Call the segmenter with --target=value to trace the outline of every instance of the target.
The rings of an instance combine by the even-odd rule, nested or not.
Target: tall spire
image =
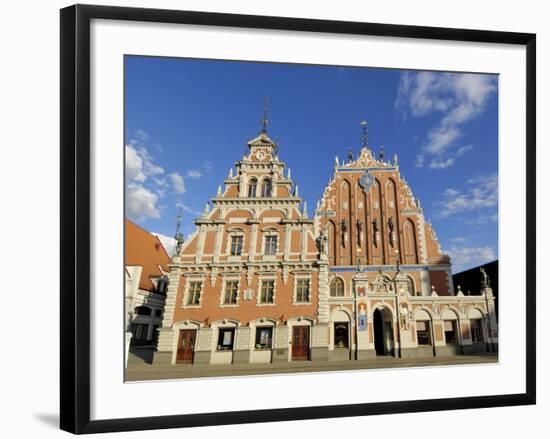
[[[267,96],[264,99],[264,110],[263,117],[261,121],[262,126],[261,133],[267,134],[267,127],[269,124],[269,117],[268,119],[269,111],[269,100]]]
[[[361,143],[363,148],[368,148],[368,139],[367,122],[366,120],[362,120],[360,123],[361,127],[362,125],[362,130]]]

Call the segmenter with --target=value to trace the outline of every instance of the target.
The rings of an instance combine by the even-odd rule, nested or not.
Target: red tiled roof
[[[125,221],[125,266],[139,266],[143,267],[139,284],[139,288],[145,290],[152,291],[155,287],[150,277],[157,277],[163,274],[159,267],[160,266],[164,271],[168,271],[168,264],[170,259],[167,253],[158,237],[151,234],[131,221],[127,219]]]

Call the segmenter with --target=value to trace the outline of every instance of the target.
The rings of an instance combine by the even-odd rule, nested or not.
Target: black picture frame
[[[60,32],[61,138],[61,243],[61,275],[60,425],[62,429],[76,434],[279,421],[462,409],[536,404],[536,316],[535,312],[536,290],[536,173],[536,34],[352,22],[167,10],[101,6],[75,5],[61,10]],[[90,23],[92,19],[123,20],[264,29],[442,40],[520,45],[526,47],[526,152],[528,159],[526,173],[526,320],[525,393],[501,395],[308,407],[215,413],[187,414],[120,419],[90,420],[90,213]]]

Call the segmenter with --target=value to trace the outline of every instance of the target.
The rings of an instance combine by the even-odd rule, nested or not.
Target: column
[[[252,225],[250,237],[249,254],[248,259],[249,261],[253,261],[256,253],[257,244],[258,226],[258,225],[259,224],[255,223]]]

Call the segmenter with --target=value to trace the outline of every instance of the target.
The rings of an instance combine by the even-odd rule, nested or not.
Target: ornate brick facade
[[[334,173],[311,219],[288,170],[278,156],[278,146],[268,137],[265,126],[260,135],[249,141],[247,154],[237,163],[196,222],[196,231],[172,259],[167,303],[155,363],[224,363],[314,360],[368,359],[377,355],[413,356],[438,355],[496,348],[497,332],[491,288],[484,288],[478,296],[454,295],[449,257],[443,254],[431,224],[425,221],[420,203],[400,174],[397,155],[391,163],[374,157],[368,146],[365,133],[363,146],[358,157],[342,163],[335,159]]]

